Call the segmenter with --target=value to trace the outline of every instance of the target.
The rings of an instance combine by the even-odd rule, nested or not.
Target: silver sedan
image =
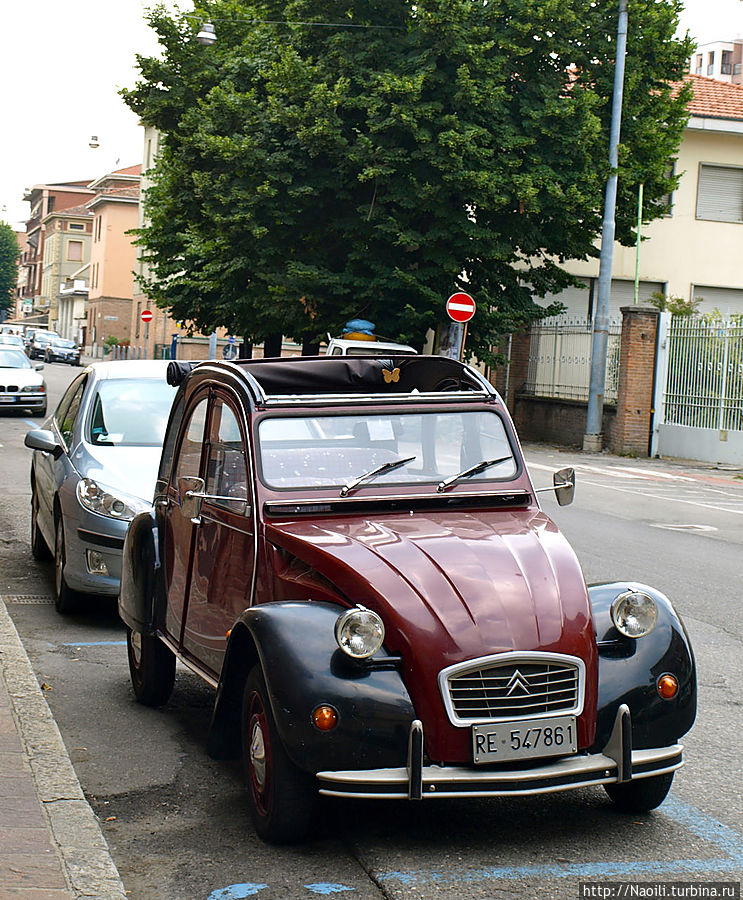
[[[55,411],[42,428],[28,432],[24,443],[34,450],[31,467],[32,553],[36,559],[55,558],[55,604],[60,613],[73,611],[79,593],[117,597],[121,570],[121,554],[129,521],[151,504],[166,425],[176,389],[166,383],[167,361],[122,361],[91,364],[71,383]]]
[[[21,348],[3,343],[0,347],[0,409],[4,410],[8,409],[15,410],[29,409],[36,416],[45,416],[47,409],[47,397],[45,380],[38,370],[43,369],[43,364],[34,364],[30,362]]]

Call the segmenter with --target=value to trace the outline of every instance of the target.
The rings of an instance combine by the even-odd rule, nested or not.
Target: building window
[[[737,223],[743,222],[743,167],[700,164],[698,183],[696,218],[706,220]]]
[[[67,242],[67,259],[70,261],[82,261],[83,257],[83,242],[81,241],[71,240]]]
[[[707,75],[710,76],[714,74],[715,56],[715,52],[713,51],[708,53]]]
[[[101,222],[102,216],[98,215],[95,219],[94,230],[94,239],[96,242],[100,241],[101,235]]]
[[[723,50],[721,57],[721,74],[726,75],[732,74],[732,51],[727,50]]]
[[[701,75],[703,68],[703,54],[697,54],[696,57],[695,74]]]
[[[77,223],[69,222],[68,225],[68,230],[73,231],[84,231],[85,227],[83,223]]]

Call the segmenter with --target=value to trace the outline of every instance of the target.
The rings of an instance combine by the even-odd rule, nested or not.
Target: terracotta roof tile
[[[687,75],[686,80],[692,84],[694,95],[689,104],[689,113],[694,116],[714,118],[743,120],[743,86],[719,81],[715,79],[697,75]]]

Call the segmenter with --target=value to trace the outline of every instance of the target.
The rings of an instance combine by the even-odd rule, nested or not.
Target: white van
[[[373,355],[410,355],[417,354],[416,350],[409,346],[391,342],[380,341],[375,339],[369,340],[334,338],[329,338],[326,355],[331,356],[343,355],[350,356]]]

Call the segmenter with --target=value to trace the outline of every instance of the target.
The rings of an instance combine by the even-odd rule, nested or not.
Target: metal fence
[[[534,396],[587,401],[589,393],[593,322],[587,319],[575,319],[560,316],[542,320],[532,325],[527,375],[524,392]],[[607,347],[607,359],[604,401],[610,404],[616,404],[618,391],[621,326],[621,320],[610,320]]]
[[[671,318],[668,333],[668,351],[666,388],[664,398],[663,420],[665,424],[730,431],[743,431],[743,324],[739,321],[715,321],[679,316]]]

